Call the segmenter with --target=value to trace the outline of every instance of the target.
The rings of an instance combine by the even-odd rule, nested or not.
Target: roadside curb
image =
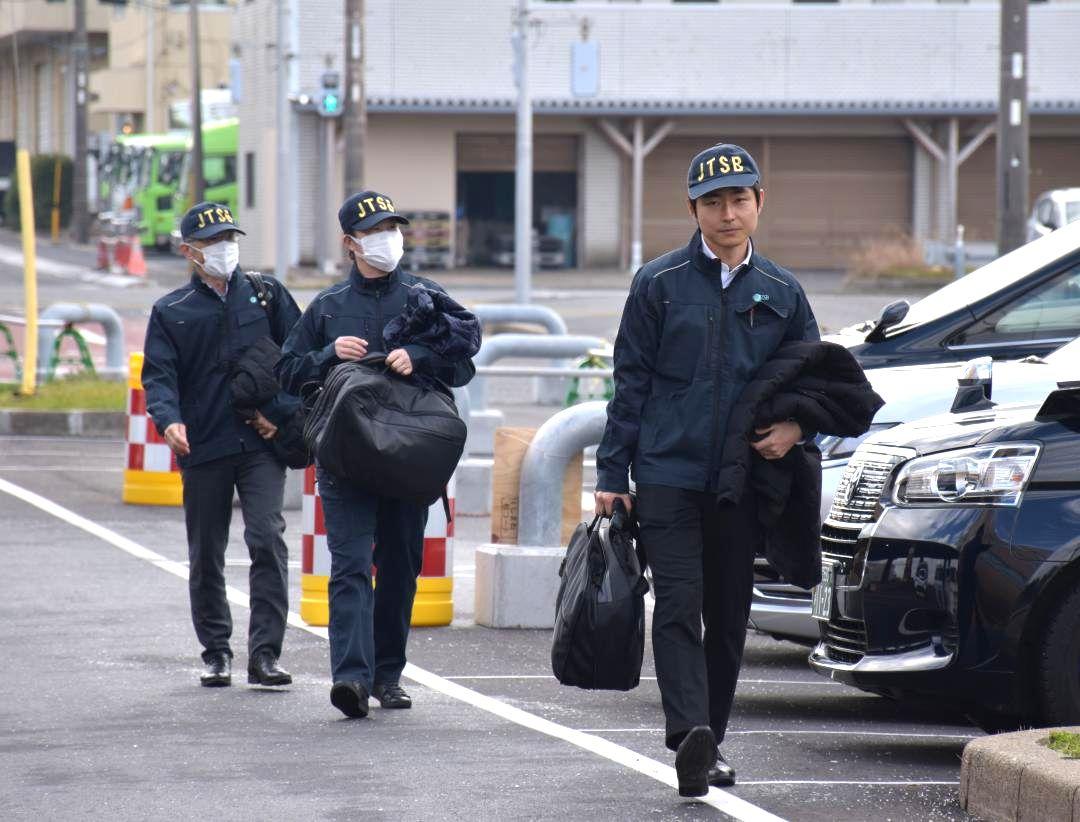
[[[961,806],[971,814],[991,822],[1012,822],[1016,820],[1039,820],[1043,822],[1068,822],[1080,818],[1080,760],[1068,759],[1044,745],[1051,730],[1046,728],[983,737],[969,742],[963,750],[959,790]],[[1080,733],[1080,726],[1060,729]]]
[[[69,411],[35,411],[12,409],[0,409],[0,435],[57,436],[71,436],[97,438],[123,439],[127,430],[127,413],[123,412],[73,410]]]

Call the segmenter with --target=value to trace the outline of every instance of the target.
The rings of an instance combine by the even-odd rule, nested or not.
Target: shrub
[[[31,184],[33,189],[34,219],[36,229],[45,231],[50,229],[53,204],[54,170],[57,160],[61,163],[60,209],[60,219],[61,227],[67,227],[70,222],[72,209],[72,194],[73,164],[71,158],[63,155],[38,155],[31,157]],[[12,185],[4,198],[5,224],[17,230],[20,228],[20,196],[17,173],[12,175]]]
[[[866,241],[858,250],[852,253],[849,259],[847,279],[851,281],[862,281],[877,282],[882,276],[911,274],[926,268],[921,244],[908,235],[896,235],[891,237],[877,238]]]

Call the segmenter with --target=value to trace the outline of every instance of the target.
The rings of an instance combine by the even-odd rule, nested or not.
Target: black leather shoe
[[[367,690],[364,685],[359,682],[342,681],[333,684],[330,694],[330,702],[343,713],[350,718],[362,718],[367,716],[369,709],[368,701],[369,697]]]
[[[248,661],[248,683],[266,686],[284,686],[292,683],[292,678],[290,674],[279,666],[276,658],[271,653],[263,652]]]
[[[709,726],[697,726],[690,730],[678,747],[675,764],[678,780],[679,796],[694,797],[706,795],[709,789],[708,775],[710,771],[716,763],[718,751],[715,735]]]
[[[708,772],[708,785],[718,787],[727,787],[735,784],[735,771],[726,761],[718,749],[716,763]]]
[[[377,684],[374,686],[372,695],[380,702],[380,706],[385,709],[410,709],[412,704],[411,698],[402,688],[398,682]]]
[[[226,653],[222,652],[210,656],[205,662],[204,670],[200,676],[200,684],[205,687],[222,687],[231,685],[231,657]]]

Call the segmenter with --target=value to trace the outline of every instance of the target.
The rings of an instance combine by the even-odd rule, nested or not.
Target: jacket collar
[[[227,302],[243,276],[239,265],[229,279],[226,294],[222,295],[212,288],[201,278],[197,272],[193,271],[191,275],[191,286],[196,290],[220,300]]]
[[[687,248],[688,253],[698,270],[708,275],[720,276],[722,272],[722,264],[720,260],[711,258],[703,252],[703,240],[702,240],[700,229],[694,233]],[[760,259],[756,249],[756,245],[751,240],[751,256],[748,264],[741,264],[733,269],[733,279],[749,269],[755,266]]]
[[[370,279],[363,276],[354,264],[350,271],[350,281],[354,288],[364,293],[382,292],[397,284],[400,280],[401,270],[400,266],[385,276],[375,279]]]

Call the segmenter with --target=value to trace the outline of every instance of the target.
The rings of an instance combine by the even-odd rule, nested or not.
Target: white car
[[[831,507],[835,491],[850,457],[861,443],[875,433],[921,418],[949,412],[958,394],[958,379],[968,369],[969,364],[948,363],[914,366],[902,366],[867,370],[866,375],[876,391],[887,402],[876,414],[869,432],[859,438],[820,437],[819,442],[823,460],[821,515],[823,522]],[[1043,358],[1031,357],[1018,361],[984,363],[992,403],[1009,404],[1038,401],[1053,389],[1058,382],[1080,378],[1080,337]],[[812,592],[785,583],[769,565],[762,555],[755,562],[755,582],[750,620],[752,628],[781,638],[816,642],[819,636],[818,622],[811,617]]]
[[[1031,216],[1027,222],[1027,238],[1029,242],[1044,236],[1069,223],[1080,220],[1080,187],[1059,189],[1045,192],[1038,197],[1033,207]]]

